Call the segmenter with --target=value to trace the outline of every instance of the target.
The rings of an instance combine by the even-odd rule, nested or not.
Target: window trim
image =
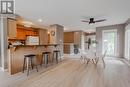
[[[124,54],[124,58],[128,59],[129,61],[130,57],[130,51],[128,55],[127,55],[126,51],[127,52],[126,48],[127,50],[129,46],[129,52],[130,50],[130,46],[129,42],[130,44],[130,40],[128,41],[127,39],[129,38],[126,38],[130,36],[126,36],[130,34],[126,34],[130,32],[130,24],[126,26],[125,31],[125,45]]]

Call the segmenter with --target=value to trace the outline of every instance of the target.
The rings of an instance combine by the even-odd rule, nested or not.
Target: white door
[[[107,56],[116,56],[117,44],[117,30],[115,29],[111,30],[103,30],[102,35],[102,53],[103,55],[106,50],[107,50]]]
[[[125,58],[130,59],[130,29],[127,29],[125,32]]]

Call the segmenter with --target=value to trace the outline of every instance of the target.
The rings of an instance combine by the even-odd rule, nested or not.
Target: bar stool
[[[23,68],[23,72],[24,74],[25,67],[26,65],[27,71],[27,76],[29,75],[30,65],[31,65],[32,70],[34,65],[36,66],[37,73],[38,72],[38,68],[36,63],[35,65],[33,62],[34,57],[36,57],[36,55],[32,54],[28,54],[30,55],[24,55],[24,61]]]
[[[42,56],[44,60],[45,67],[47,67],[48,62],[48,58],[51,56],[49,56],[51,52],[49,52],[45,51],[47,52],[42,52]],[[41,66],[42,64],[43,60],[42,62],[41,60]]]
[[[61,60],[61,53],[60,50],[55,50],[53,51],[53,58],[52,61],[54,61],[54,59],[56,59],[56,63],[58,63],[58,56],[60,56],[60,60]],[[59,55],[58,55],[59,54]]]

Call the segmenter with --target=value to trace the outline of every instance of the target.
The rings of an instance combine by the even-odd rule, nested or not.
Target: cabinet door
[[[12,19],[8,19],[8,37],[11,38],[15,38],[16,36],[16,31],[17,33],[16,26],[16,20]]]
[[[25,40],[26,38],[26,33],[24,29],[17,29],[17,39],[21,39]]]
[[[39,29],[39,35],[40,45],[47,44],[48,42],[48,37],[47,30],[43,29]]]

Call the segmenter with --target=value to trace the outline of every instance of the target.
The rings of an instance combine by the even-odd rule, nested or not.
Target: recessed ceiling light
[[[42,22],[42,19],[38,19],[38,22]]]

